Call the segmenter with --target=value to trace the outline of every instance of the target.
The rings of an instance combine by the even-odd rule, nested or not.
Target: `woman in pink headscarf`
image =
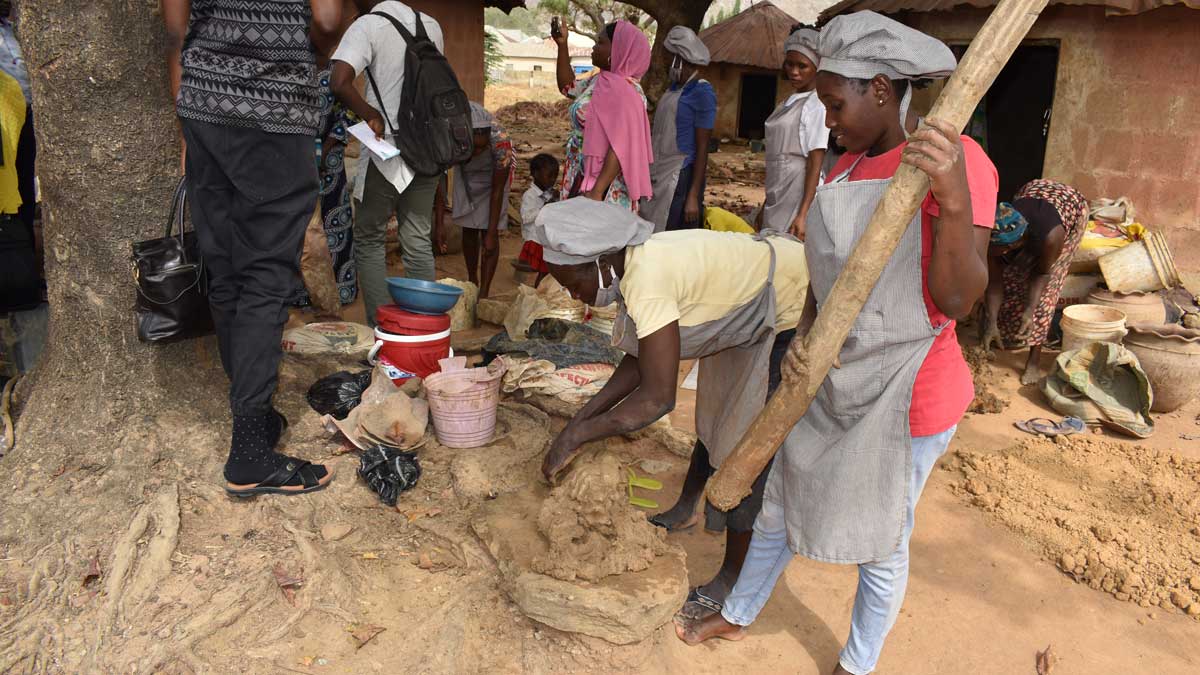
[[[575,80],[567,47],[567,30],[554,38],[558,45],[558,82],[565,95],[573,99],[569,112],[572,128],[567,143],[567,157],[561,190],[563,198],[584,195],[597,200],[614,202],[636,212],[639,199],[651,196],[650,165],[653,159],[646,99],[639,82],[650,66],[650,42],[638,28],[628,21],[619,21],[606,26],[597,36],[591,59],[600,72],[587,79]]]
[[[592,53],[593,64],[600,70],[595,75],[577,80],[570,59],[565,21],[559,20],[564,29],[551,36],[558,46],[557,73],[559,88],[573,101],[569,108],[571,126],[560,187],[560,199],[583,195],[599,201],[607,201],[637,212],[639,199],[651,197],[650,165],[653,160],[647,102],[639,81],[649,68],[651,47],[645,35],[629,21],[609,23],[597,36]],[[549,269],[542,259],[542,247],[534,241],[526,241],[518,259],[544,275]]]

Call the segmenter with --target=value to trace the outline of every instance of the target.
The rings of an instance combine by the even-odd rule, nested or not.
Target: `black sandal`
[[[332,472],[328,470],[322,483],[322,477],[318,477],[315,467],[310,461],[289,458],[287,463],[265,479],[254,486],[243,488],[235,488],[230,484],[226,486],[226,492],[232,496],[241,498],[255,496],[261,494],[284,494],[289,495],[306,494],[324,489],[332,480]],[[300,477],[303,487],[299,489],[295,486],[287,486],[295,477]]]
[[[688,619],[701,619],[713,613],[720,613],[723,609],[723,604],[709,597],[701,592],[698,588],[694,588],[689,593],[684,606],[679,610],[678,614]]]

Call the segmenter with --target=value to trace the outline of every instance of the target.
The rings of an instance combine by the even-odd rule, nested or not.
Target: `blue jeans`
[[[897,617],[905,594],[909,570],[909,543],[914,525],[915,507],[933,466],[946,449],[956,430],[952,428],[940,434],[912,438],[912,471],[906,524],[899,548],[885,559],[858,565],[859,579],[848,640],[840,655],[840,665],[854,675],[865,675],[875,669],[886,637]],[[737,582],[725,602],[722,617],[732,624],[746,626],[753,622],[766,604],[778,579],[794,555],[788,546],[786,525],[782,506],[766,499],[755,522],[752,541]]]

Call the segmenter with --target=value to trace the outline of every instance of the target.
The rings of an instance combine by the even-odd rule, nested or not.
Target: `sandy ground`
[[[1004,353],[993,363],[992,392],[1012,403],[1000,414],[967,414],[946,456],[932,475],[918,509],[907,600],[881,658],[878,673],[1035,673],[1035,653],[1050,645],[1059,662],[1052,672],[1062,674],[1194,673],[1200,671],[1200,622],[1178,611],[1142,607],[1079,583],[1059,570],[1036,539],[1020,534],[962,497],[962,474],[951,464],[957,450],[996,455],[1030,438],[1013,427],[1014,420],[1053,415],[1034,386],[1018,385],[1024,353]],[[423,672],[573,672],[710,673],[724,672],[817,674],[830,672],[847,633],[856,580],[853,568],[795,559],[746,640],[689,647],[676,640],[669,624],[640,647],[619,649],[592,642],[576,642],[521,618],[491,584],[439,569],[393,572],[394,582],[412,585],[415,575],[425,575],[419,599],[401,595],[422,618],[419,631],[390,630],[376,639],[375,652],[330,659],[328,669],[304,667],[297,672],[354,672],[368,667],[377,672],[407,663],[403,655],[388,653],[418,639],[450,640],[419,668]],[[1200,433],[1200,400],[1179,411],[1158,417],[1155,435],[1135,442],[1104,432],[1104,440],[1136,447],[1138,452],[1170,451],[1184,461],[1200,461],[1200,444],[1180,438]],[[697,529],[669,536],[686,549],[691,583],[704,583],[720,565],[724,538]],[[533,119],[509,126],[523,158],[543,149],[560,155],[564,126]],[[489,658],[474,661],[450,653],[463,641],[463,632],[476,629],[491,637],[498,650]],[[709,185],[709,199],[732,204],[753,202],[760,188],[719,179]],[[502,237],[502,260],[493,290],[500,295],[515,286],[507,263],[522,246],[518,232]],[[724,148],[715,157],[719,177],[727,166],[744,180],[754,161],[742,148]],[[671,420],[676,427],[694,429],[694,393],[681,390]],[[656,498],[667,507],[678,490],[686,464],[681,459],[662,478],[666,485]],[[465,277],[461,255],[438,257],[438,276]],[[430,500],[442,486],[425,484],[422,492],[405,498],[400,510],[413,509],[413,501]],[[472,604],[451,590],[465,582],[486,586]],[[364,611],[394,618],[397,610],[378,597]],[[1200,534],[1179,545],[1200,563]],[[512,625],[483,625],[483,617],[511,617]],[[347,318],[362,319],[360,303],[348,309]],[[469,617],[479,602],[489,607],[480,617]],[[371,549],[372,542],[360,542],[355,551]],[[691,365],[680,367],[680,382]],[[370,500],[358,499],[358,506],[366,508]],[[517,641],[501,647],[496,640]]]

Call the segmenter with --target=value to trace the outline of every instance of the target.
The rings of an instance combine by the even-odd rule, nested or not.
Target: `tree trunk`
[[[665,49],[664,43],[667,35],[672,28],[678,25],[684,25],[699,33],[706,13],[713,0],[626,0],[627,3],[641,9],[655,19],[657,26],[652,52],[651,66],[643,80],[644,91],[649,99],[656,102],[661,94],[668,87],[669,72],[671,56]]]
[[[173,573],[181,541],[192,535],[193,511],[235,519],[221,494],[219,478],[228,436],[227,388],[212,338],[163,347],[139,344],[134,331],[130,246],[133,241],[162,236],[179,170],[179,136],[167,85],[164,32],[155,0],[26,0],[21,7],[21,33],[32,83],[38,144],[50,313],[49,340],[34,373],[20,384],[16,446],[0,463],[0,558],[0,672],[150,672],[163,666],[172,672],[200,669],[190,647],[245,611],[230,600],[262,587],[257,578],[203,601],[181,603],[175,589],[192,582]],[[256,522],[256,513],[244,513],[245,522]]]

